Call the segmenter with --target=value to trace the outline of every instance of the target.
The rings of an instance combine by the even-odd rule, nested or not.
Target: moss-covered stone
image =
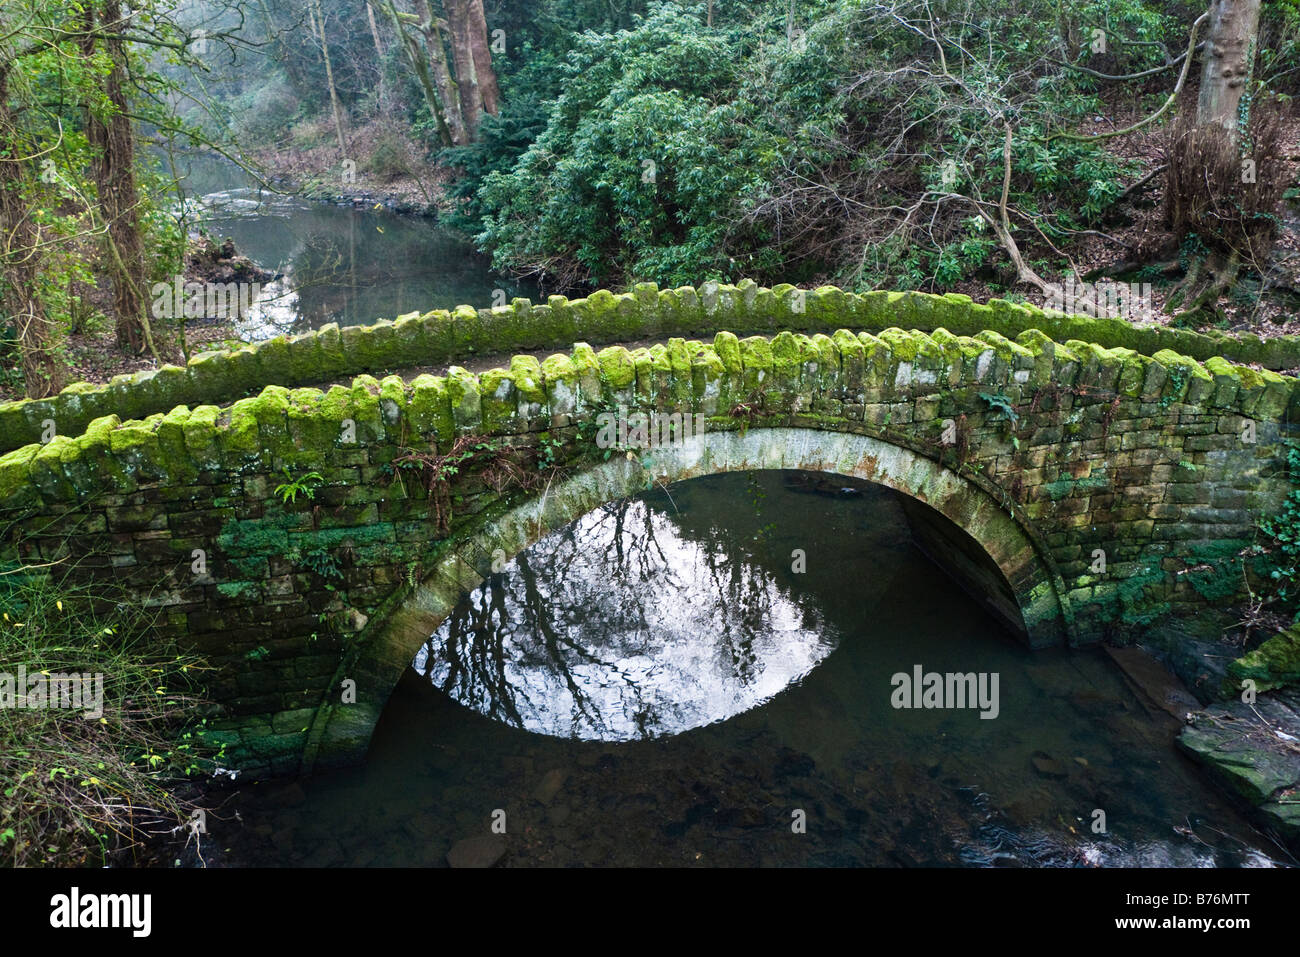
[[[1243,679],[1254,679],[1257,691],[1266,691],[1291,684],[1300,683],[1300,626],[1293,626],[1267,640],[1256,649],[1230,663],[1227,669],[1230,681],[1229,693],[1239,692]]]
[[[602,290],[574,303],[558,296],[536,307],[523,299],[493,310],[462,306],[341,330],[334,324],[290,339],[279,337],[252,347],[194,356],[184,369],[173,367],[119,377],[104,387],[76,383],[52,399],[0,404],[0,439],[10,449],[39,438],[44,420],[55,419],[61,434],[74,435],[91,420],[111,411],[127,419],[142,419],[178,406],[225,403],[273,384],[292,388],[343,376],[450,360],[485,351],[564,346],[582,336],[598,344],[727,329],[736,333],[804,330],[830,334],[837,328],[881,332],[893,327],[928,334],[943,328],[960,338],[991,332],[1018,341],[1030,331],[1056,343],[1078,340],[1106,350],[1126,349],[1141,357],[1167,352],[1197,361],[1219,360],[1208,370],[1216,385],[1209,401],[1261,419],[1278,418],[1293,404],[1300,415],[1296,380],[1246,370],[1244,363],[1257,363],[1270,370],[1300,366],[1300,338],[1204,334],[1155,326],[1136,326],[1122,319],[1047,314],[1035,307],[996,301],[979,305],[962,296],[878,291],[855,296],[829,286],[806,292],[784,283],[769,291],[746,279],[735,286],[716,283],[661,291],[645,283],[619,296]],[[1129,383],[1125,392],[1172,403],[1171,390],[1184,384],[1179,374],[1171,382],[1165,362],[1141,362],[1142,383]],[[1029,370],[1029,384],[1043,383],[1048,361],[1042,348],[1034,348],[1035,363],[1027,369],[995,349],[1020,384]],[[896,362],[915,369],[918,359],[910,352],[922,342],[898,340]],[[1205,379],[1193,372],[1184,401],[1201,402]]]
[[[469,433],[477,431],[481,423],[481,392],[477,377],[461,366],[451,366],[448,371],[446,382],[447,393],[451,408],[453,421],[458,432]]]

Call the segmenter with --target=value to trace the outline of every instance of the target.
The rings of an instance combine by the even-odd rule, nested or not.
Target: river
[[[283,280],[266,285],[262,301],[236,323],[236,336],[251,341],[307,331],[335,321],[339,326],[367,324],[411,312],[468,305],[502,304],[517,296],[536,298],[537,287],[494,274],[486,257],[476,252],[465,236],[428,218],[399,214],[386,208],[343,206],[314,202],[263,189],[255,179],[216,154],[188,153],[176,157],[181,185],[201,228],[216,239],[233,238],[237,250],[270,271],[283,274]]]
[[[233,803],[208,818],[213,862],[252,865],[443,865],[455,846],[512,865],[1125,866],[1267,866],[1278,854],[1174,748],[1178,721],[1147,706],[1101,649],[1028,651],[916,549],[895,493],[879,487],[798,473],[760,472],[699,478],[604,507],[537,543],[474,591],[417,655],[386,708],[364,766],[290,783],[247,784]],[[916,669],[997,676],[995,708],[897,708],[897,677]]]

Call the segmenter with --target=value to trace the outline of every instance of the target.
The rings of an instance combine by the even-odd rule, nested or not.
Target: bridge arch
[[[601,505],[641,492],[656,483],[664,485],[723,472],[757,470],[797,470],[844,475],[885,486],[940,513],[972,539],[1002,574],[1019,610],[1022,636],[1031,647],[1060,645],[1076,638],[1064,583],[1051,556],[1032,527],[1004,507],[987,482],[958,474],[919,452],[864,434],[786,427],[705,433],[649,452],[640,460],[616,457],[570,477],[467,534],[383,620],[370,629],[336,674],[335,688],[347,681],[355,682],[356,703],[322,705],[312,725],[303,759],[303,771],[352,763],[363,756],[389,696],[418,650],[448,617],[465,594],[482,582],[495,559],[509,558]]]

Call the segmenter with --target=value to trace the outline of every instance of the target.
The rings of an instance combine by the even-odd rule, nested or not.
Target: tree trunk
[[[138,355],[154,349],[146,309],[147,270],[139,213],[141,202],[134,173],[134,137],[125,92],[127,53],[121,35],[124,28],[120,0],[102,0],[100,23],[95,22],[94,6],[87,5],[84,16],[87,34],[82,40],[82,49],[87,58],[95,55],[97,39],[91,35],[97,29],[105,35],[104,47],[112,64],[102,89],[112,108],[107,119],[87,110],[87,136],[92,152],[92,167],[101,214],[107,226],[106,248],[109,268],[114,278],[114,307],[116,315],[116,335],[118,347]]]
[[[483,108],[482,94],[479,85],[470,39],[468,0],[443,0],[443,5],[447,18],[462,116],[469,141],[477,139]]]
[[[419,81],[426,103],[438,129],[441,142],[445,146],[457,145],[457,131],[452,129],[450,117],[459,125],[460,119],[458,110],[450,111],[444,108],[444,98],[454,89],[449,76],[445,74],[445,59],[438,61],[431,55],[426,56],[421,50],[419,42],[405,30],[401,16],[390,0],[383,6],[391,20],[409,65]],[[443,69],[436,81],[430,71],[431,62],[436,67],[440,61]]]
[[[378,98],[381,103],[385,100],[384,89],[384,68],[383,61],[385,57],[385,51],[376,20],[374,8],[371,2],[367,0],[365,4],[368,24],[377,55],[376,67],[378,78]]]
[[[439,23],[433,16],[428,0],[415,0],[415,8],[420,21],[420,29],[424,38],[434,83],[453,145],[464,145],[471,140],[464,120],[457,83],[452,79]]]
[[[1242,118],[1239,114],[1241,99],[1251,76],[1258,36],[1261,0],[1213,0],[1210,27],[1204,54],[1197,110],[1197,125],[1219,124],[1236,139]]]
[[[483,0],[468,0],[468,22],[469,38],[478,85],[484,111],[494,116],[498,114],[500,105],[500,91],[491,58],[491,51],[484,9]]]
[[[331,61],[320,0],[313,0],[308,9],[311,28],[316,35],[321,47],[328,88],[341,160],[347,160],[347,152],[343,130],[340,105],[333,76]]]
[[[64,383],[63,367],[51,353],[52,329],[37,292],[41,260],[40,232],[24,202],[24,150],[17,134],[17,124],[8,106],[8,63],[0,63],[0,313],[13,323],[17,338],[26,394],[33,399],[56,393]],[[4,25],[0,23],[0,36],[5,33]]]
[[[385,56],[385,49],[379,31],[373,6],[368,0],[365,4],[369,28],[378,57],[381,59]]]

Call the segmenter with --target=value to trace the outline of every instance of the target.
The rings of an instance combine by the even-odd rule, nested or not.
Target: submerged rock
[[[1043,751],[1035,751],[1031,757],[1031,762],[1036,771],[1041,775],[1051,778],[1064,778],[1068,776],[1067,768],[1060,762]]]
[[[1143,649],[1136,647],[1115,648],[1107,646],[1106,651],[1139,693],[1148,710],[1159,709],[1182,721],[1189,712],[1201,707],[1198,699],[1188,691],[1178,678],[1155,658]]]
[[[453,868],[489,868],[497,864],[506,854],[507,846],[505,837],[500,835],[487,835],[463,839],[455,843],[446,855],[447,862]]]
[[[545,774],[533,793],[533,798],[543,805],[548,805],[558,793],[567,779],[567,773],[560,769],[552,769]]]

